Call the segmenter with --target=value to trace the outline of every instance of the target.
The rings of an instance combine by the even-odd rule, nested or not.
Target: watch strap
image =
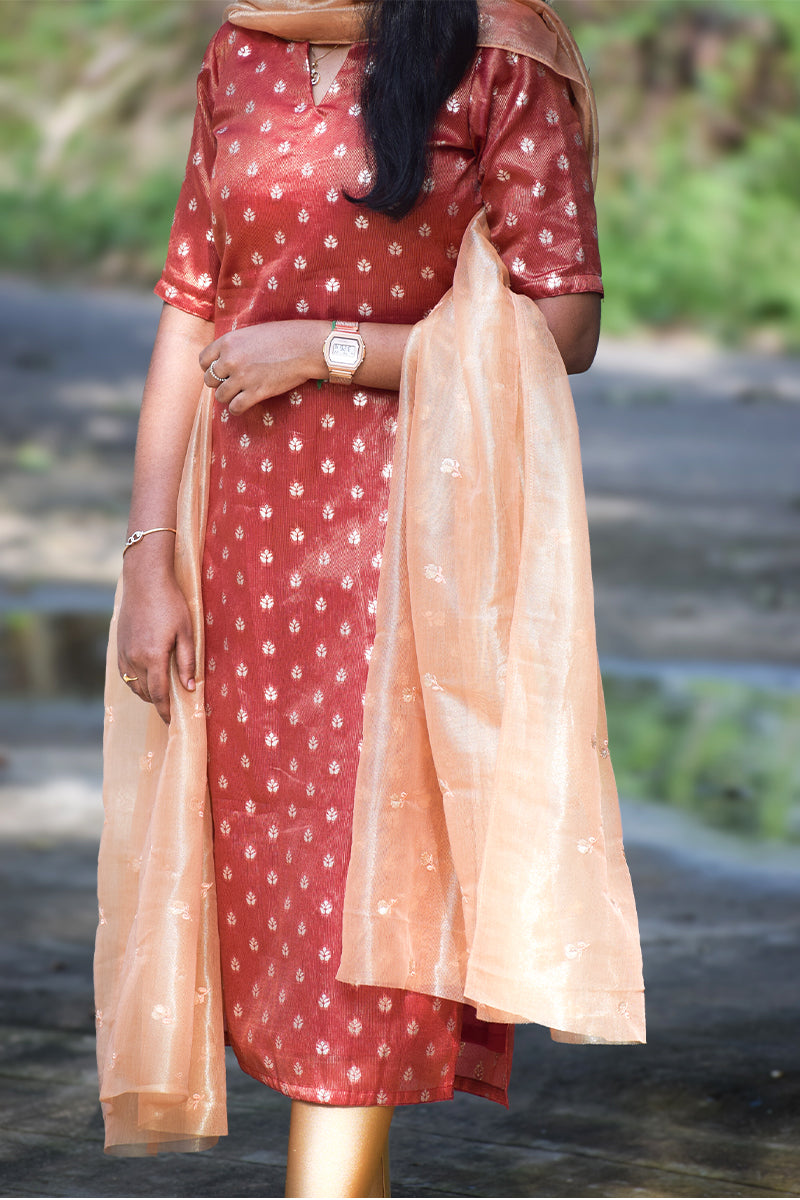
[[[328,382],[332,384],[345,385],[351,384],[354,372],[349,370],[330,368]]]

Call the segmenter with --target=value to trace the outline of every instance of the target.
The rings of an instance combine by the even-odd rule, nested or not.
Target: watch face
[[[343,335],[336,335],[331,339],[328,349],[328,359],[331,366],[348,368],[357,366],[360,355],[360,341],[356,338]]]

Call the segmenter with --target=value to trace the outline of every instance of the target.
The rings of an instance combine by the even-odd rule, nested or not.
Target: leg
[[[287,1163],[286,1197],[363,1197],[389,1195],[384,1180],[384,1164],[388,1175],[388,1132],[394,1110],[392,1106],[347,1107],[326,1105],[294,1100],[292,1104]]]
[[[388,1132],[381,1153],[379,1163],[367,1196],[371,1197],[386,1198],[391,1197],[389,1150],[389,1137]]]

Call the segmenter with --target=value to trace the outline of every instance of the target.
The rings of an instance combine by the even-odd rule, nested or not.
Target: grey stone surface
[[[800,964],[800,862],[783,848],[761,847],[757,855],[730,837],[699,829],[685,815],[643,805],[624,804],[626,843],[640,913],[647,989],[649,1037],[647,1046],[616,1047],[556,1045],[541,1027],[518,1027],[509,1109],[472,1097],[398,1110],[392,1128],[392,1170],[395,1196],[800,1196],[800,1046],[797,1005]],[[289,1112],[287,1100],[229,1066],[229,1136],[205,1154],[129,1161],[104,1157],[95,1075],[91,985],[91,954],[95,925],[94,871],[100,816],[97,704],[45,707],[37,723],[35,708],[0,706],[16,734],[2,749],[6,760],[0,791],[0,1195],[14,1196],[281,1196]],[[62,808],[57,831],[47,827],[60,799]]]

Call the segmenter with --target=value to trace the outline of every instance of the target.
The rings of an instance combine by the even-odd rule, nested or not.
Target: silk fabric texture
[[[545,0],[478,0],[479,20],[478,44],[521,53],[550,67],[571,83],[576,107],[581,119],[593,180],[596,179],[598,158],[597,113],[594,95],[584,61],[568,28]],[[346,44],[362,40],[364,0],[235,0],[225,9],[225,19],[236,25],[264,31],[288,40]]]
[[[479,213],[462,240],[453,288],[412,334],[403,364],[392,490],[355,802],[353,846],[345,899],[344,948],[338,979],[400,987],[472,1002],[483,1019],[545,1023],[558,1041],[643,1042],[645,1037],[641,962],[635,906],[624,854],[595,642],[590,558],[577,426],[564,366],[537,305],[513,292]],[[104,821],[98,880],[100,912],[95,961],[99,1078],[108,1152],[127,1155],[206,1148],[226,1131],[224,1043],[202,681],[188,694],[171,668],[172,722],[168,728],[122,684],[115,659],[119,585],[109,639],[104,747]],[[204,661],[200,576],[211,444],[212,393],[203,389],[184,468],[177,516],[176,573],[191,608],[198,662]],[[502,0],[480,8],[509,43],[535,21],[507,22],[530,0]],[[321,10],[352,15],[353,5],[286,5],[281,17]],[[587,134],[593,134],[591,89],[581,109]],[[558,52],[569,57],[568,41],[557,33]],[[304,36],[343,38],[327,28]],[[282,22],[280,36],[303,37]],[[572,62],[572,82],[586,69]]]

